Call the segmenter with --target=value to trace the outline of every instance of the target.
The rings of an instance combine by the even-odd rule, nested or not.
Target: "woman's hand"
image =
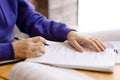
[[[95,48],[96,51],[101,52],[99,51],[104,51],[105,50],[105,46],[103,45],[101,41],[95,38],[90,37],[83,35],[79,34],[79,33],[74,31],[70,31],[67,36],[68,42],[77,50],[81,52],[85,51],[84,50],[82,46],[80,45],[87,45],[92,47]]]
[[[15,58],[19,59],[23,59],[33,57],[41,56],[45,51],[45,46],[46,40],[44,38],[40,37],[33,37],[35,38],[30,38],[22,40],[14,41],[12,44],[14,49],[15,57]]]

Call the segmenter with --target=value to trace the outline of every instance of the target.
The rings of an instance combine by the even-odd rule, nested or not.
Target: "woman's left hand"
[[[87,45],[92,47],[95,48],[96,51],[100,52],[105,50],[105,47],[103,43],[98,39],[91,37],[89,37],[85,35],[79,34],[79,33],[74,31],[70,31],[67,36],[68,42],[77,50],[81,52],[85,51],[84,50],[82,46],[83,45]]]

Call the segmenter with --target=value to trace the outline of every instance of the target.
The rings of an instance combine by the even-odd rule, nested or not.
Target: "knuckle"
[[[93,41],[89,41],[89,44],[94,45],[94,42]]]
[[[42,40],[42,37],[41,36],[37,37],[40,39],[38,40]]]
[[[40,36],[39,35],[39,40],[42,41],[46,41],[45,38],[44,38]]]
[[[31,40],[31,38],[29,38],[24,41],[26,42],[30,42]]]

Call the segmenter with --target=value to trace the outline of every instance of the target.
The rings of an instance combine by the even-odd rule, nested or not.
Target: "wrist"
[[[74,35],[76,31],[70,31],[67,35],[67,40]]]

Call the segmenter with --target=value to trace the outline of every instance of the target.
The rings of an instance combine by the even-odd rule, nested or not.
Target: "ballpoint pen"
[[[16,40],[23,40],[23,38],[15,37],[13,38]],[[46,43],[43,45],[48,46],[50,45]]]

